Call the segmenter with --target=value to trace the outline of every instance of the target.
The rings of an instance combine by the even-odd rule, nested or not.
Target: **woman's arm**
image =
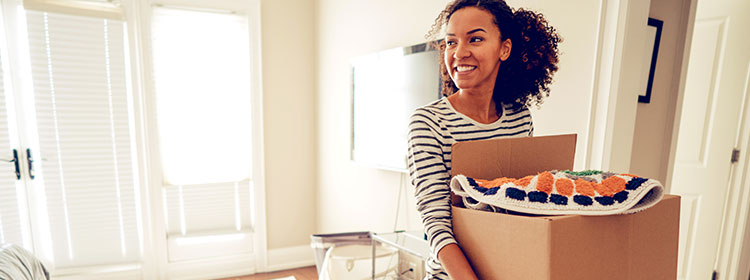
[[[451,145],[444,143],[445,136],[440,134],[441,130],[437,118],[428,111],[420,109],[412,115],[409,127],[409,167],[412,183],[415,187],[415,194],[417,205],[431,249],[435,256],[452,279],[476,279],[465,257],[453,237],[450,207],[450,190],[448,184],[450,179],[450,175],[443,158],[444,152],[449,150]]]
[[[459,246],[455,242],[442,248],[438,254],[438,258],[444,269],[451,279],[462,279],[473,280],[478,279]]]

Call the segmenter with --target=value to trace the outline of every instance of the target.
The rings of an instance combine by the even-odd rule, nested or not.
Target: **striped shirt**
[[[533,125],[531,115],[528,107],[522,107],[514,110],[512,106],[504,105],[501,117],[495,122],[488,124],[482,124],[456,111],[446,97],[417,109],[410,118],[409,131],[409,137],[408,166],[412,183],[415,187],[416,202],[432,252],[427,261],[427,279],[449,279],[437,259],[437,252],[445,246],[456,242],[453,236],[451,217],[449,184],[451,165],[451,145],[457,142],[475,140],[531,136],[533,132]]]

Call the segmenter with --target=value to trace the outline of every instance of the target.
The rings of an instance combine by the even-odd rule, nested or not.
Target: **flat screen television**
[[[441,98],[441,85],[439,69],[439,53],[429,42],[411,46],[386,50],[351,59],[352,71],[352,120],[351,159],[358,163],[378,168],[403,172],[407,172],[407,139],[409,118],[416,108],[423,106]]]

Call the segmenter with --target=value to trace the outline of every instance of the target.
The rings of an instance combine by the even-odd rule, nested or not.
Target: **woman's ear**
[[[502,61],[506,61],[510,55],[512,48],[512,41],[509,39],[507,39],[502,42],[501,41],[500,52],[500,60]]]

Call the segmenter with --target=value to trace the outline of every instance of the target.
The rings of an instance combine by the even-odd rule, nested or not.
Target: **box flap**
[[[495,139],[459,142],[452,145],[452,156],[451,176],[462,174],[469,177],[485,179],[491,179],[502,177],[520,178],[529,175],[533,175],[541,171],[556,170],[568,170],[573,169],[576,144],[576,134],[515,138]],[[460,201],[454,195],[452,201],[454,205],[460,205]]]
[[[573,168],[576,140],[576,134],[563,135],[498,139],[459,142],[452,145],[452,176],[459,174],[477,178],[492,179],[503,176],[519,178],[525,176],[548,170],[568,170]]]

